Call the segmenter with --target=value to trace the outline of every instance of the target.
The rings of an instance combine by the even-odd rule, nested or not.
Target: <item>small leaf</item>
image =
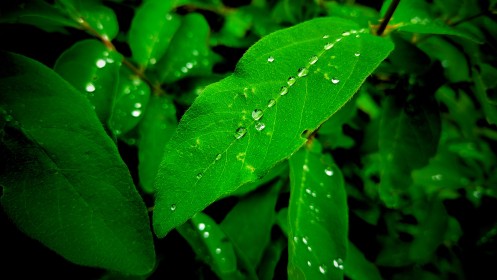
[[[286,238],[280,238],[275,241],[272,241],[266,249],[263,256],[258,272],[258,276],[260,280],[270,280],[277,279],[275,276],[275,271],[284,249],[286,248]]]
[[[381,280],[383,279],[378,269],[374,264],[367,260],[363,253],[352,243],[350,241],[348,245],[347,264],[348,265],[344,266],[345,275],[349,278],[353,280]]]
[[[169,140],[173,134],[177,126],[176,109],[170,97],[162,97],[152,96],[149,103],[142,120],[139,125],[138,130],[139,135],[138,148],[138,153],[139,161],[138,168],[140,184],[146,193],[153,193],[154,189],[153,184],[158,171],[165,145]]]
[[[135,127],[143,117],[143,113],[147,110],[147,106],[150,98],[151,92],[150,87],[139,77],[135,75],[127,68],[121,67],[119,74],[116,97],[114,101],[112,113],[109,121],[109,125],[114,135],[119,136],[127,133]]]
[[[147,274],[154,268],[155,256],[148,215],[144,204],[134,187],[131,177],[114,144],[105,133],[89,103],[84,97],[53,71],[39,63],[21,56],[7,53],[0,53],[3,66],[0,70],[0,152],[0,183],[3,187],[1,203],[5,211],[21,230],[72,262],[87,266],[93,266],[128,274]]]
[[[210,28],[205,18],[201,14],[191,13],[183,17],[181,24],[170,43],[168,48],[165,54],[157,64],[156,68],[159,72],[159,76],[162,82],[167,83],[172,83],[186,76],[203,76],[211,74],[213,64],[219,60],[219,56],[211,51],[208,45],[208,37],[210,32]]]
[[[154,215],[154,224],[157,235],[161,237],[219,198],[228,195],[242,185],[260,178],[274,166],[299,149],[308,140],[301,135],[313,131],[347,102],[357,90],[365,79],[388,54],[393,47],[389,41],[360,31],[355,23],[337,18],[318,18],[266,36],[247,51],[238,64],[235,73],[222,81],[208,86],[184,115],[175,134],[165,148],[164,157],[156,181],[157,194]],[[176,211],[169,211],[172,204],[178,205]]]
[[[319,149],[313,151],[303,148],[290,158],[290,169],[291,191],[289,210],[289,220],[290,226],[289,237],[289,248],[288,273],[289,279],[343,279],[343,270],[346,265],[348,237],[348,211],[343,176],[338,168],[327,155],[320,155]],[[310,145],[316,145],[316,139]]]
[[[77,22],[90,33],[96,32],[98,35],[110,40],[114,39],[117,36],[119,29],[117,17],[114,11],[108,7],[102,4],[100,0],[59,0],[62,5],[65,6],[66,12]]]
[[[173,9],[173,1],[151,0],[145,2],[138,8],[131,24],[129,35],[129,42],[132,54],[134,60],[144,68],[149,64],[156,64],[164,54],[172,38],[179,27],[181,22],[180,17],[170,11]]]
[[[237,262],[235,253],[232,244],[219,226],[214,220],[204,213],[198,213],[188,222],[177,228],[179,232],[187,241],[195,252],[197,256],[201,258],[203,262],[209,265],[214,272],[222,279],[229,278],[230,275],[236,275],[237,271]]]
[[[89,39],[78,42],[68,49],[57,59],[54,70],[83,94],[85,95],[92,104],[101,122],[106,126],[111,115],[114,100],[116,93],[118,83],[116,82],[119,75],[119,70],[121,63],[121,55],[115,51],[110,51],[99,41],[93,39]]]

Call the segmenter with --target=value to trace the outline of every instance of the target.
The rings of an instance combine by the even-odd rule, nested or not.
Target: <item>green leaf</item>
[[[135,75],[126,67],[121,67],[119,73],[117,89],[115,100],[113,102],[112,114],[109,120],[109,125],[114,135],[119,136],[125,134],[134,128],[140,121],[143,117],[143,112],[149,109],[147,107],[151,93],[150,87],[139,77]],[[115,81],[110,80],[105,84],[109,89],[107,93],[112,93],[112,87]]]
[[[195,252],[197,256],[201,258],[203,262],[209,265],[214,272],[222,279],[229,279],[236,276],[237,272],[237,262],[235,252],[232,244],[219,226],[211,217],[203,213],[198,213],[188,222],[177,228],[179,232],[187,241]]]
[[[78,42],[68,49],[57,59],[54,70],[77,89],[86,96],[93,106],[99,118],[104,125],[107,126],[112,110],[118,84],[119,70],[121,63],[121,55],[114,51],[110,51],[99,41],[93,39],[89,39]]]
[[[170,97],[164,97],[152,96],[148,106],[138,128],[139,137],[138,146],[138,153],[139,161],[138,168],[140,184],[144,191],[151,194],[154,190],[153,184],[159,168],[165,146],[173,134],[177,126],[176,109]]]
[[[364,255],[353,243],[349,242],[348,246],[347,259],[347,263],[344,268],[345,275],[349,278],[353,280],[381,280],[383,279],[377,267],[367,259]]]
[[[287,245],[286,238],[279,238],[278,240],[272,241],[266,249],[263,256],[258,272],[258,276],[260,280],[271,280],[276,279],[274,273],[275,275],[275,270],[281,258],[283,251]]]
[[[315,147],[317,139],[312,141],[312,147],[303,148],[290,158],[290,169],[291,191],[289,210],[289,225],[290,223],[288,258],[288,273],[289,279],[343,279],[343,272],[344,262],[347,258],[348,230],[348,210],[343,176],[337,166],[333,164],[330,156],[321,154],[320,148]]]
[[[249,49],[238,63],[235,73],[222,81],[208,86],[184,115],[175,134],[166,147],[156,182],[157,193],[154,220],[156,234],[161,237],[219,198],[228,195],[244,184],[261,178],[276,164],[287,158],[306,142],[305,135],[315,130],[349,100],[368,76],[392,49],[392,44],[387,40],[359,31],[355,23],[337,18],[318,18],[268,35]],[[175,211],[171,211],[172,204],[176,206]]]
[[[478,43],[481,43],[480,39],[476,37],[471,33],[449,26],[442,21],[435,18],[430,12],[430,4],[423,0],[402,0],[397,7],[389,24],[398,30],[401,31],[425,34],[437,34],[458,36]],[[381,15],[385,14],[392,1],[393,0],[385,0],[381,10]]]
[[[262,257],[264,251],[270,242],[271,230],[275,220],[275,210],[276,202],[282,183],[281,181],[267,188],[268,190],[251,194],[241,200],[227,215],[220,225],[223,230],[230,239],[236,248],[247,260],[251,268],[255,271]]]
[[[485,114],[487,123],[497,125],[497,90],[494,84],[494,87],[488,86],[487,84],[495,83],[495,80],[487,79],[482,79],[485,77],[493,77],[497,76],[497,70],[486,64],[481,65],[482,72],[481,74],[476,71],[477,70],[473,71],[473,74],[475,82],[475,94]]]
[[[144,3],[138,8],[132,21],[129,33],[129,43],[132,53],[133,59],[141,66],[145,68],[149,63],[153,65],[163,56],[170,42],[180,25],[181,21],[180,17],[171,12],[173,5],[173,1],[149,0]]]
[[[400,207],[400,196],[408,189],[412,182],[411,171],[418,169],[426,165],[431,157],[435,155],[440,135],[440,117],[438,109],[438,105],[433,98],[426,93],[416,91],[414,97],[408,100],[400,94],[387,97],[384,108],[380,129],[380,134],[379,145],[381,157],[381,173],[380,196],[387,207]]]
[[[14,8],[7,5],[6,7],[0,7],[2,11],[2,15],[0,19],[1,23],[7,22],[8,23],[20,23],[32,25],[48,32],[65,32],[65,27],[70,27],[77,28],[79,27],[78,23],[66,15],[59,5],[51,5],[42,0],[37,0],[35,1],[30,1]]]
[[[149,226],[149,218],[144,204],[134,187],[131,177],[113,142],[105,133],[89,103],[82,95],[51,70],[37,62],[18,55],[1,52],[0,59],[4,65],[0,70],[0,128],[0,151],[2,155],[0,170],[0,184],[3,188],[1,203],[5,211],[21,230],[74,263],[87,266],[93,266],[128,274],[146,274],[154,268],[155,259],[152,235]]]
[[[66,11],[80,26],[88,31],[92,36],[96,32],[98,35],[110,40],[114,39],[118,35],[119,28],[116,14],[112,9],[102,4],[100,0],[59,0],[64,7]]]
[[[156,69],[159,73],[159,77],[163,83],[171,83],[187,76],[205,76],[211,74],[213,64],[220,60],[219,56],[211,51],[208,45],[208,39],[210,31],[209,25],[204,17],[200,14],[194,13],[190,13],[183,17],[181,24],[171,41],[165,55],[157,62]]]

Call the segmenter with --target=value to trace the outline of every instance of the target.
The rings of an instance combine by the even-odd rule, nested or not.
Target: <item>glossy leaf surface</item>
[[[154,224],[157,235],[161,237],[219,198],[228,195],[242,185],[262,177],[272,167],[295,152],[305,143],[307,134],[315,130],[350,99],[365,79],[388,54],[392,48],[391,42],[360,31],[355,23],[337,18],[320,18],[268,35],[249,49],[238,63],[235,73],[222,81],[208,86],[184,115],[175,134],[165,149],[164,157],[156,181],[157,194],[154,215]],[[175,211],[171,211],[171,205],[176,205]]]
[[[129,274],[146,274],[153,269],[155,261],[153,241],[149,225],[149,218],[144,204],[134,187],[131,177],[114,144],[104,131],[87,99],[54,72],[39,63],[21,56],[2,52],[0,57],[4,66],[0,71],[0,115],[0,150],[2,157],[0,172],[0,183],[3,187],[1,203],[5,211],[21,230],[74,263],[87,266],[93,266]]]

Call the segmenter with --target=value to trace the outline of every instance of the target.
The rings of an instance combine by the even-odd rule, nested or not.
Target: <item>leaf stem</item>
[[[400,0],[392,0],[392,1],[386,13],[381,21],[381,23],[377,31],[376,35],[381,36],[385,30],[389,22],[397,7],[400,2]]]

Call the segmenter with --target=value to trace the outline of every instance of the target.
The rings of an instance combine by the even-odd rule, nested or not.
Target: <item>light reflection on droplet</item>
[[[89,83],[88,85],[87,83],[86,90],[88,92],[94,92],[96,88],[95,87],[93,84]]]
[[[206,227],[205,223],[199,223],[198,225],[198,229],[201,231],[203,231]]]
[[[98,68],[102,68],[105,67],[106,63],[107,62],[103,59],[98,59],[96,63],[96,65]]]

